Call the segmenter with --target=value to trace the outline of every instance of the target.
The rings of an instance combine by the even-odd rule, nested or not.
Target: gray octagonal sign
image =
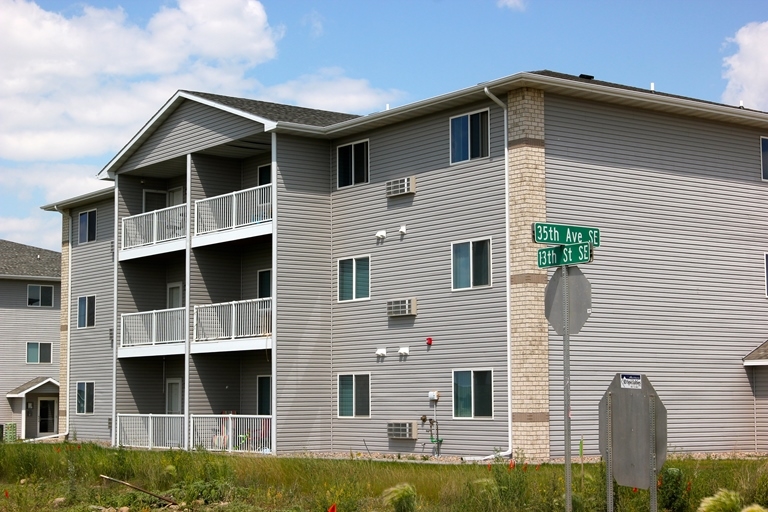
[[[577,266],[568,267],[569,323],[569,334],[575,334],[579,332],[591,314],[591,284]],[[565,329],[563,318],[564,314],[563,303],[563,290],[564,284],[563,267],[559,267],[554,273],[545,290],[545,316],[558,335],[564,335]]]

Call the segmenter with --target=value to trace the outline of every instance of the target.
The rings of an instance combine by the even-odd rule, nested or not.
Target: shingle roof
[[[5,240],[0,240],[0,275],[11,276],[61,277],[61,254],[58,252],[26,245]]]
[[[60,384],[54,379],[50,377],[37,377],[19,386],[7,393],[7,397],[8,396],[25,394],[31,391],[45,383],[49,381],[53,382],[57,387]]]
[[[187,93],[276,122],[288,122],[323,127],[360,117],[356,115],[294,106],[235,97],[192,91],[182,91]]]
[[[764,360],[768,359],[768,340],[767,340],[742,359],[745,361],[751,361]]]

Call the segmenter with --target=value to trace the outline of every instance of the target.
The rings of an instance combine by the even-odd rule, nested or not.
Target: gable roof
[[[768,340],[764,342],[743,358],[743,366],[763,366],[768,365]]]
[[[491,95],[503,95],[514,88],[531,87],[551,93],[612,104],[747,126],[755,128],[768,129],[768,113],[681,96],[546,70],[519,73],[392,109],[361,116],[305,108],[200,92],[178,91],[142,129],[104,168],[97,177],[111,180],[114,172],[173,112],[184,101],[195,101],[264,124],[264,132],[272,131],[312,137],[333,138],[350,135],[404,121],[443,110],[485,100]]]
[[[0,240],[0,277],[13,278],[20,278],[33,277],[60,280],[61,276],[61,254],[58,252],[26,245],[5,240]]]
[[[6,398],[20,398],[48,383],[51,383],[58,387],[60,386],[59,382],[52,378],[48,377],[37,377],[12,390],[6,394]]]

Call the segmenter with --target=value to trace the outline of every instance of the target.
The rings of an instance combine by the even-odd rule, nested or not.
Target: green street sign
[[[539,268],[546,268],[567,265],[574,265],[584,263],[588,263],[592,261],[592,246],[590,242],[562,245],[544,248],[538,250],[538,254],[537,263]]]
[[[598,228],[542,223],[537,222],[532,224],[533,242],[553,245],[572,244],[590,242],[595,247],[600,247],[600,232]]]

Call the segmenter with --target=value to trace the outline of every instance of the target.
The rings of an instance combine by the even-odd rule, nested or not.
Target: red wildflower
[[[535,468],[536,471],[538,471],[541,465],[542,464],[537,464],[537,466]]]
[[[636,487],[634,487],[633,490],[633,492],[637,493],[638,492],[638,488]]]
[[[528,463],[526,463],[528,462],[524,463],[523,468],[522,467],[523,471],[527,471]]]
[[[77,449],[80,450],[81,449],[81,445],[78,445]]]
[[[490,462],[487,466],[488,470],[491,471],[492,467],[491,469],[491,465]]]
[[[657,488],[660,488],[662,485],[662,479],[660,478],[657,483]]]
[[[686,491],[690,493],[691,489],[691,481],[689,481],[687,482]]]
[[[4,490],[4,492],[5,498],[9,498],[9,494],[8,490]]]
[[[513,459],[509,461],[508,471],[509,471],[513,470],[515,467],[515,460]]]
[[[328,512],[337,512],[337,507],[335,503],[329,507]]]
[[[56,452],[59,453],[60,453],[61,449],[60,451],[60,447],[55,447]]]

